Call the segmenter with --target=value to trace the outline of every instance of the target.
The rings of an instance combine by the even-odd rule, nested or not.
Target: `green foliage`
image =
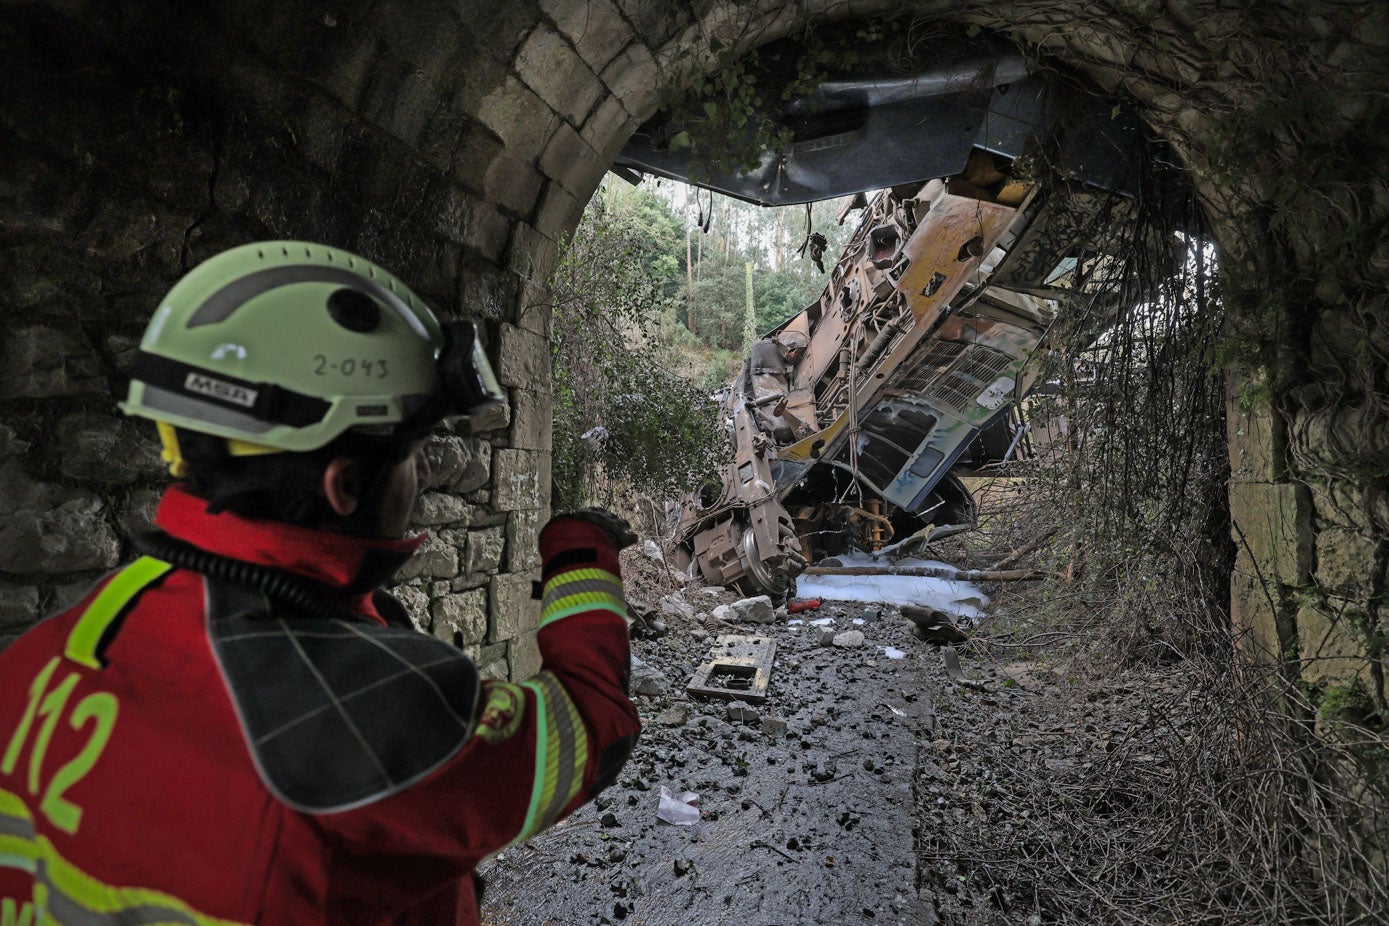
[[[612,502],[616,492],[630,490],[660,498],[686,490],[718,461],[723,445],[716,431],[715,407],[703,390],[672,372],[673,349],[671,343],[683,269],[675,254],[684,249],[680,223],[663,201],[644,192],[610,189],[595,197],[564,253],[551,285],[554,296],[554,335],[555,417],[552,503],[557,509]]]
[[[738,352],[746,350],[744,338],[746,295],[746,261],[741,254],[727,259],[716,253],[704,259],[692,291],[694,333],[700,340],[714,348]],[[755,310],[754,323],[755,333],[759,336],[801,311],[821,295],[825,280],[805,271],[753,269],[752,298]]]

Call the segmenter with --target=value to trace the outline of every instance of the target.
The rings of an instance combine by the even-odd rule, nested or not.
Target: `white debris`
[[[673,825],[686,826],[692,825],[700,820],[700,809],[692,805],[701,797],[697,793],[685,791],[676,796],[664,784],[660,789],[660,799],[657,815],[658,819]]]
[[[906,652],[891,646],[881,647],[881,650],[888,659],[899,660],[905,658],[907,654]]]
[[[659,547],[654,541],[647,539],[643,543],[641,548],[643,555],[656,562],[664,562],[664,557]]]
[[[830,617],[825,617],[813,620],[809,623],[813,626],[825,626],[834,624],[834,618]]]
[[[970,582],[921,576],[887,575],[853,576],[849,575],[801,575],[796,582],[796,596],[805,598],[816,597],[831,600],[866,602],[934,608],[952,615],[971,618],[981,617],[989,599],[977,586]],[[838,557],[844,566],[864,566],[885,565],[866,554],[856,553]],[[901,568],[932,567],[954,568],[940,562],[916,559],[904,559],[890,565]]]

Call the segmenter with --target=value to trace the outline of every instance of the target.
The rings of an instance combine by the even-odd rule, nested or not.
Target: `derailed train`
[[[720,482],[711,482],[685,504],[675,532],[678,565],[716,584],[783,595],[810,558],[839,552],[847,541],[868,547],[933,526],[970,524],[975,517],[973,497],[951,470],[985,432],[1009,449],[1018,435],[1003,425],[1037,377],[1037,359],[1074,272],[1071,236],[1058,233],[1055,213],[1028,184],[1010,178],[1010,160],[976,148],[960,175],[883,190],[870,204],[819,300],[769,334],[770,343],[802,347],[784,352],[782,369],[767,366],[767,341],[727,391],[724,405],[733,453]],[[1072,219],[1080,198],[1071,197],[1064,208]]]

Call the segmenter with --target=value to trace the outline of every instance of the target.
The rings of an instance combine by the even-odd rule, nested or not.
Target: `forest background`
[[[601,503],[635,514],[693,487],[701,478],[715,473],[727,446],[717,433],[718,404],[712,397],[739,372],[751,343],[820,297],[834,263],[855,228],[856,212],[838,224],[839,201],[769,209],[653,177],[634,187],[610,173],[590,202],[552,278],[555,419],[552,506],[557,510]],[[827,238],[821,271],[804,245],[812,229]]]

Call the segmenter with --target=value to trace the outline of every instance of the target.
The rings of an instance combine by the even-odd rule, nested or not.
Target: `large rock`
[[[39,618],[39,588],[32,586],[18,587],[0,586],[0,633],[11,631],[17,632],[26,629]]]
[[[509,512],[506,526],[506,542],[505,546],[507,571],[522,571],[539,565],[538,536],[540,530],[549,518],[549,509],[533,509]]]
[[[764,595],[740,600],[733,603],[731,607],[738,620],[754,623],[767,624],[775,622],[776,616],[770,597]]]
[[[495,527],[490,529],[469,531],[463,571],[470,574],[483,573],[494,573],[499,569],[505,544],[505,527]]]
[[[91,492],[33,480],[13,461],[0,468],[0,571],[21,575],[53,574],[111,568],[120,561],[120,545],[118,537],[106,518],[107,510],[103,500]]]
[[[667,616],[695,620],[697,612],[695,608],[686,602],[679,595],[669,595],[662,598],[659,603],[661,613]]]
[[[147,422],[86,412],[66,416],[57,426],[57,442],[60,471],[72,479],[111,484],[128,484],[141,479],[157,478],[168,472],[162,460],[155,429]]]
[[[431,536],[409,561],[398,571],[397,576],[401,581],[424,576],[430,578],[452,578],[459,574],[460,560],[458,548],[441,537]]]
[[[421,589],[410,585],[400,585],[390,590],[391,594],[403,605],[416,629],[427,633],[430,623],[430,599],[427,593]]]
[[[489,584],[491,628],[489,639],[494,642],[509,640],[529,631],[535,631],[539,624],[540,614],[540,602],[531,597],[532,580],[540,578],[537,572],[494,576]]]
[[[9,333],[0,340],[0,398],[40,398],[60,396],[83,396],[104,394],[108,391],[101,363],[95,351],[80,331],[36,325]]]
[[[463,645],[481,644],[485,638],[487,631],[487,595],[484,589],[444,595],[433,600],[430,608],[433,619],[433,634],[440,639]]]
[[[427,491],[420,494],[413,513],[412,522],[423,526],[452,525],[465,526],[470,523],[473,515],[473,507],[463,498],[453,493]]]
[[[427,486],[459,494],[466,493],[485,486],[489,481],[492,456],[492,449],[489,442],[476,438],[448,435],[432,438],[425,451],[433,472]]]
[[[6,425],[0,424],[0,459],[12,456],[20,456],[27,452],[30,447],[29,443],[19,438],[14,430]]]

